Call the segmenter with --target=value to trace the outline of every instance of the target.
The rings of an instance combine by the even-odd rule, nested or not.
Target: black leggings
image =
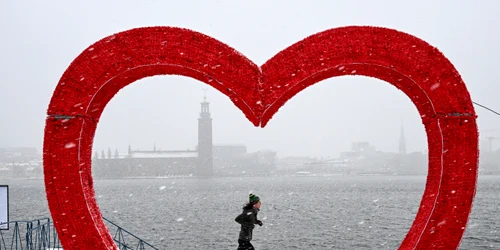
[[[255,250],[255,249],[252,244],[248,241],[238,240],[239,245],[237,249],[238,250]]]

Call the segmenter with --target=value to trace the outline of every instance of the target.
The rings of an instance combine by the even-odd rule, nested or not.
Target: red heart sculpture
[[[345,75],[360,75],[374,77],[389,82],[401,90],[413,101],[421,115],[428,136],[429,164],[426,186],[416,218],[399,249],[457,249],[465,229],[475,192],[478,169],[478,136],[475,112],[468,92],[459,74],[451,63],[435,48],[415,37],[395,30],[376,27],[352,26],[332,29],[313,35],[283,50],[260,67],[230,47],[208,36],[186,29],[167,27],[152,27],[133,29],[107,37],[95,43],[80,54],[63,74],[50,102],[46,123],[44,146],[44,172],[48,204],[60,239],[65,249],[117,249],[103,222],[95,199],[91,169],[92,142],[99,118],[105,106],[120,89],[141,78],[164,74],[174,74],[192,77],[208,84],[228,96],[255,126],[264,126],[286,101],[305,88],[326,78]]]

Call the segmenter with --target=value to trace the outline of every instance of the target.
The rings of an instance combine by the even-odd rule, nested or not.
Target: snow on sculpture
[[[141,78],[157,75],[175,74],[193,78],[210,85],[229,97],[255,126],[265,127],[275,113],[291,98],[303,89],[327,78],[346,75],[358,75],[378,78],[393,85],[405,93],[413,102],[421,115],[428,137],[429,165],[426,186],[416,218],[399,249],[457,249],[464,232],[475,193],[478,170],[478,135],[475,112],[467,89],[458,72],[442,53],[424,41],[411,35],[387,28],[363,26],[347,26],[328,30],[315,34],[284,49],[260,67],[232,48],[211,37],[191,30],[172,27],[148,27],[132,29],[109,36],[88,47],[75,59],[61,77],[50,102],[46,122],[44,144],[44,174],[48,203],[61,243],[65,249],[117,249],[103,222],[95,197],[91,170],[92,142],[99,119],[106,105],[120,89]]]

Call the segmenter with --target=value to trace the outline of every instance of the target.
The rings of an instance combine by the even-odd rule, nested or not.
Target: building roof
[[[220,143],[216,144],[213,144],[213,147],[246,147],[246,145],[241,143]]]
[[[198,157],[198,152],[196,151],[132,151],[130,156],[133,158],[194,158]]]

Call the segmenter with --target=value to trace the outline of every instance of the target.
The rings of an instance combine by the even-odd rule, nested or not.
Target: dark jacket
[[[252,207],[254,206],[250,204],[243,207],[243,212],[235,218],[235,221],[240,224],[241,224],[241,230],[239,236],[239,240],[247,241],[251,241],[252,239],[253,230],[255,226],[258,222],[257,215],[259,211],[259,209]]]

